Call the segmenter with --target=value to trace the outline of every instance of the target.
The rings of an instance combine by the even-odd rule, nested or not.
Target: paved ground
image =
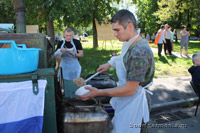
[[[190,132],[195,133],[199,133],[200,127],[200,108],[195,118],[194,113],[195,112],[196,106],[184,108],[180,107],[178,107],[178,105],[187,103],[188,102],[183,100],[194,99],[198,99],[192,88],[190,84],[191,78],[191,76],[186,76],[184,77],[180,77],[158,78],[154,78],[154,80],[153,85],[148,89],[154,93],[151,97],[152,109],[150,120],[150,125],[148,129],[148,133],[188,133]],[[178,114],[184,113],[186,114],[191,118],[186,118],[177,120],[173,120],[173,118],[177,118],[175,114],[178,112]],[[178,57],[181,58],[180,53],[178,52],[172,52],[173,55]],[[153,48],[152,47],[153,52],[157,52],[158,50],[159,49]],[[164,122],[163,123],[163,119],[161,119],[164,115],[164,119],[169,120]],[[189,54],[189,57],[190,58],[192,58],[192,54]],[[164,51],[163,49],[162,54],[164,57]],[[189,58],[188,57],[184,56],[182,57],[187,58]],[[159,119],[155,119],[155,118],[159,118]],[[190,106],[192,106],[191,103]],[[170,106],[173,105],[175,106]]]
[[[178,77],[160,78],[154,78],[153,85],[148,89],[154,93],[151,97],[152,101],[152,105],[155,104],[161,104],[167,102],[171,102],[179,100],[187,100],[185,99],[196,97],[196,96],[190,84],[191,77],[190,76],[187,76],[183,77]]]
[[[151,97],[152,101],[152,105],[159,104],[161,104],[169,102],[177,101],[181,100],[185,100],[187,99],[196,97],[195,93],[194,93],[192,88],[190,84],[191,78],[191,76],[187,76],[183,77],[178,77],[160,78],[154,78],[154,80],[153,85],[148,89],[154,93],[153,97],[152,95]],[[173,55],[178,57],[181,58],[180,53],[178,52],[172,52]],[[154,52],[158,52],[158,49],[156,48],[152,48],[153,53]],[[189,57],[183,56],[185,58],[192,58],[192,54],[189,54]],[[164,50],[162,50],[162,54],[164,57]]]
[[[194,114],[196,107],[189,103],[190,107],[186,106],[184,107],[186,108],[180,107],[178,107],[178,105],[188,103],[186,102],[182,101],[191,98],[197,98],[190,84],[191,77],[189,76],[185,76],[187,77],[180,77],[160,78],[156,78],[155,77],[153,85],[148,89],[154,93],[151,97],[152,101],[152,107],[156,107],[157,108],[152,111],[151,112],[150,121],[150,125],[148,129],[148,133],[188,133],[190,132],[195,133],[199,133],[200,129],[200,107],[197,114],[197,117],[194,117]],[[182,119],[172,120],[176,117],[177,111],[179,115],[180,114],[182,113],[188,115],[188,119],[187,117]],[[164,122],[163,121],[165,118],[161,120],[159,116],[159,119],[158,117],[161,113],[161,116],[166,116],[166,120],[169,120]],[[173,117],[167,118],[170,113]],[[173,105],[174,103],[174,106],[170,106],[168,105]],[[157,119],[159,121],[154,121]],[[178,102],[181,101],[183,102]]]
[[[192,118],[188,118],[174,121],[164,122],[166,123],[155,124],[155,122],[151,119],[149,128],[148,129],[148,133],[199,133],[200,129],[200,107],[199,109],[196,117],[195,118],[194,114],[196,107],[191,107],[193,108],[184,108],[174,109],[166,111],[165,112],[165,113],[169,113],[169,112],[173,114],[173,112],[177,112],[177,111],[181,113],[181,112],[191,117]],[[163,111],[162,114],[164,114]]]
[[[148,131],[150,133],[188,133],[190,132],[195,133],[199,133],[200,127],[200,109],[199,109],[196,117],[195,118],[194,114],[196,107],[191,104],[187,104],[187,101],[184,100],[193,99],[193,104],[198,98],[194,92],[190,84],[191,78],[191,76],[186,76],[182,77],[178,77],[160,78],[154,78],[154,80],[153,85],[148,89],[154,93],[151,97],[152,108],[150,120],[150,125]],[[175,114],[180,114],[182,113],[188,115],[188,119],[187,117],[182,119],[182,118],[178,120],[173,120],[173,118],[177,118]],[[179,52],[172,52],[173,55],[178,57],[181,58]],[[157,52],[159,50],[156,48],[152,48],[153,52]],[[192,54],[189,54],[189,57],[183,56],[185,58],[192,58]],[[178,106],[181,105],[185,104],[187,105],[185,107],[185,108]],[[162,54],[164,57],[164,51],[163,49]],[[164,119],[169,120],[167,121],[163,121]],[[160,119],[161,117],[162,115],[163,119]],[[173,105],[175,106],[170,106]]]

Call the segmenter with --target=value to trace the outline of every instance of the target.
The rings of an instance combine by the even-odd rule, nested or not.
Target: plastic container
[[[52,64],[52,54],[56,51],[52,50],[54,49],[54,46],[46,39],[46,35],[38,33],[11,33],[7,34],[0,34],[0,40],[14,40],[16,44],[27,44],[25,45],[29,48],[39,48],[43,49],[39,52],[39,61],[38,68],[49,68],[53,67]]]
[[[38,66],[39,56],[39,51],[42,49],[36,48],[26,48],[26,46],[27,45],[23,44],[16,45],[15,41],[10,41],[12,40],[7,41],[5,40],[1,40],[0,43],[0,75],[9,75],[26,73],[36,71]],[[10,48],[1,48],[1,44],[8,45],[10,44]]]

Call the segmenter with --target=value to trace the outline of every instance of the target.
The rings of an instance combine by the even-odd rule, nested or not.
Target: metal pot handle
[[[62,89],[63,91],[64,89],[64,83],[63,74],[62,67],[58,68],[60,69],[60,78],[59,76],[60,80],[59,82],[60,88],[60,90],[63,95]]]

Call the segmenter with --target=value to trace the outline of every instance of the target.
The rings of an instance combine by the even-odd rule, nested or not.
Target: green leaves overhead
[[[75,27],[80,26],[86,27],[92,23],[93,19],[94,18],[95,18],[100,22],[106,18],[107,18],[113,15],[116,11],[116,9],[111,6],[112,2],[114,2],[114,0],[71,0],[67,5],[69,7],[65,9],[65,13],[63,18],[65,25],[74,25]],[[115,0],[116,1],[118,0]]]
[[[97,34],[95,22],[94,20],[96,19],[99,23],[102,23],[105,19],[109,19],[117,10],[117,9],[111,6],[114,1],[118,2],[120,0],[71,0],[66,6],[70,8],[65,8],[65,14],[63,17],[64,25],[66,25],[70,27],[87,27],[91,25],[93,26],[93,45],[95,48],[98,47]]]
[[[159,28],[161,24],[165,24],[167,23],[174,28],[181,28],[181,24],[182,26],[183,24],[188,26],[190,31],[191,31],[191,35],[199,36],[198,27],[200,27],[200,0],[133,0],[134,3],[136,3],[138,10],[137,14],[138,22],[138,27],[142,29],[142,32],[147,33],[151,33],[156,32]]]
[[[159,25],[155,22],[159,19],[153,14],[158,9],[157,0],[137,0],[136,5],[138,10],[136,14],[137,14],[138,22],[138,28],[141,28],[141,32],[147,34],[147,33],[151,34],[157,32],[157,31],[159,27]]]
[[[157,16],[158,16],[160,20],[160,24],[162,20],[163,21],[168,21],[169,19],[177,14],[182,13],[188,8],[186,4],[186,3],[181,0],[163,0],[156,2],[158,3],[158,7],[159,7],[158,11],[153,14]]]
[[[13,3],[12,0],[0,0],[0,13],[1,11],[0,16],[0,23],[15,23],[15,15],[13,7]]]
[[[158,10],[153,14],[156,15],[159,19],[160,20],[156,22],[160,24],[164,22],[174,26],[176,28],[180,28],[183,24],[188,26],[190,28],[187,30],[193,31],[190,33],[194,34],[199,35],[197,28],[200,22],[200,15],[199,17],[200,11],[200,7],[199,9],[200,1],[198,0],[161,0],[157,2],[158,4]]]
[[[111,6],[113,2],[119,2],[119,0],[24,0],[25,2],[27,12],[27,18],[29,23],[38,23],[42,24],[42,23],[46,22],[47,19],[55,20],[60,24],[59,27],[63,26],[82,27],[86,27],[92,24],[93,18],[95,18],[100,22],[105,18],[107,18],[111,16],[116,12],[116,8],[114,8]]]
[[[64,9],[65,9],[67,4],[67,0],[24,0],[25,2],[26,8],[26,12],[27,16],[25,17],[27,18],[29,23],[41,23],[46,22],[47,19],[56,20],[56,19],[60,19],[64,14]]]

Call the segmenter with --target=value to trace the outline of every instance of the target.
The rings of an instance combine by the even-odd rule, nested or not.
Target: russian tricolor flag
[[[44,104],[45,89],[47,82],[46,80],[38,80],[39,93],[36,96],[33,92],[32,87],[32,81],[17,82],[7,83],[0,83],[0,133],[41,133],[42,131],[43,122]]]

